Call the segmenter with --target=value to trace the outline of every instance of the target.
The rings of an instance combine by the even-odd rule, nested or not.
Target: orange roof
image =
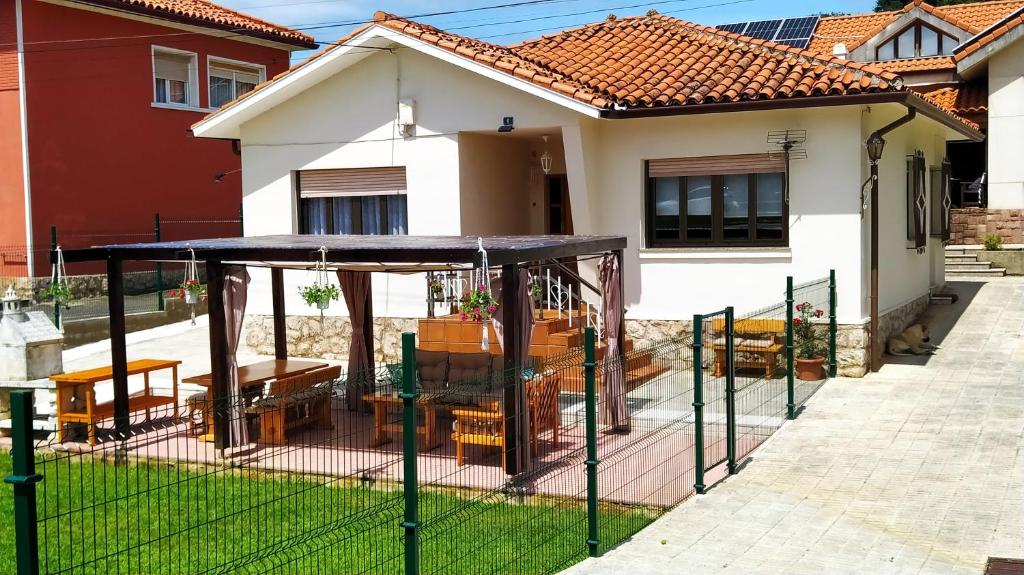
[[[872,62],[873,65],[880,67],[895,73],[900,73],[926,71],[931,71],[952,70],[956,68],[953,58],[949,56],[939,56],[933,57],[913,58],[894,60]]]
[[[598,108],[643,108],[875,92],[899,91],[903,83],[897,75],[879,68],[739,35],[653,13],[644,16],[607,20],[506,47],[447,33],[427,25],[380,13],[374,17],[381,25]]]
[[[1001,20],[991,25],[989,29],[972,38],[956,49],[954,59],[958,62],[985,46],[999,38],[1011,30],[1024,23],[1024,7],[1020,7]]]
[[[219,5],[206,0],[85,0],[85,2],[96,5],[206,27],[237,32],[241,34],[269,39],[303,48],[314,48],[318,45],[311,36]]]
[[[843,42],[850,51],[861,45],[879,33],[900,16],[915,8],[919,8],[960,28],[975,34],[1024,5],[1024,0],[1001,0],[935,7],[921,0],[913,0],[905,5],[902,10],[822,18],[807,49],[830,54],[835,43]]]
[[[988,108],[988,91],[986,85],[978,83],[972,83],[943,87],[920,94],[925,98],[947,111],[960,115],[986,112]]]

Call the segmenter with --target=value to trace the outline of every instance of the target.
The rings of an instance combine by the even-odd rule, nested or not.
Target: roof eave
[[[953,56],[957,61],[957,72],[962,75],[972,75],[975,70],[987,63],[988,59],[1011,44],[1024,37],[1024,25],[1018,25],[995,39],[964,56],[960,56],[966,47],[974,44],[973,40],[958,47]]]
[[[649,108],[638,108],[622,110],[615,109],[602,111],[601,117],[609,119],[622,119],[722,113],[767,110],[877,104],[886,103],[897,103],[917,109],[921,114],[934,120],[975,141],[982,141],[985,135],[965,124],[914,93],[908,91],[859,94],[798,97],[791,98],[703,104],[695,104]]]
[[[113,10],[129,12],[157,19],[193,26],[235,33],[304,50],[309,49],[316,49],[319,45],[314,41],[308,41],[263,31],[244,29],[228,24],[217,23],[177,14],[166,11],[138,5],[127,5],[123,2],[118,0],[76,0],[79,2]]]

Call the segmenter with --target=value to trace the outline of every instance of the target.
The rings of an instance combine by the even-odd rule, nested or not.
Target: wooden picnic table
[[[423,417],[417,419],[418,423],[416,430],[421,449],[428,451],[441,446],[444,440],[444,435],[437,432],[437,415],[439,411],[451,411],[461,409],[479,409],[479,402],[497,403],[498,399],[484,396],[473,396],[478,402],[464,401],[439,401],[437,394],[423,393],[416,399],[416,406],[423,411]],[[388,432],[402,432],[403,424],[401,420],[392,423],[388,421],[388,413],[402,408],[404,400],[396,392],[392,393],[373,393],[364,395],[363,399],[374,406],[374,433],[369,443],[369,448],[378,447],[392,441]]]
[[[268,381],[287,378],[299,375],[328,366],[327,363],[314,361],[286,359],[273,359],[238,367],[239,387],[244,391],[263,386]],[[206,397],[199,404],[207,432],[199,437],[200,441],[212,442],[214,438],[213,433],[213,411],[205,407],[210,403]],[[212,385],[212,374],[209,373],[185,378],[182,383],[196,384],[206,387],[208,391]]]
[[[95,383],[113,379],[113,369],[111,365],[91,369],[54,375],[49,378],[57,385],[57,442],[64,441],[64,425],[70,423],[85,423],[88,427],[88,438],[90,445],[96,445],[96,423],[114,416],[114,405],[112,401],[97,404],[95,396]],[[146,410],[148,420],[152,408],[167,405],[177,405],[178,397],[178,366],[182,362],[177,360],[142,359],[126,363],[128,376],[142,374],[144,378],[144,387],[143,392],[129,396],[129,412]],[[149,373],[165,369],[172,369],[172,396],[155,395],[151,393]]]

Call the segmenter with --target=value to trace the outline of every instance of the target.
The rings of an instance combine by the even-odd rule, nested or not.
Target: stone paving
[[[566,574],[692,574],[715,573],[758,574],[982,574],[988,556],[1024,558],[1024,278],[1006,277],[983,282],[955,281],[947,287],[962,297],[954,306],[932,306],[924,316],[942,350],[932,357],[895,358],[878,373],[863,379],[835,379],[820,389],[797,420],[789,423],[757,451],[740,473],[716,485],[707,494],[690,499],[605,556],[579,563]]]

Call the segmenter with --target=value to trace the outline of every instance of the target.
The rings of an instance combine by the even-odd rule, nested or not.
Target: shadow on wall
[[[958,296],[958,301],[950,305],[940,304],[930,304],[914,323],[921,323],[929,327],[930,335],[930,344],[938,346],[942,346],[947,336],[959,320],[985,282],[971,281],[948,281],[944,293],[952,293]],[[926,366],[933,356],[928,355],[894,356],[886,352],[883,356],[883,362],[887,364],[912,365]],[[935,354],[940,355],[944,352],[940,348]]]

